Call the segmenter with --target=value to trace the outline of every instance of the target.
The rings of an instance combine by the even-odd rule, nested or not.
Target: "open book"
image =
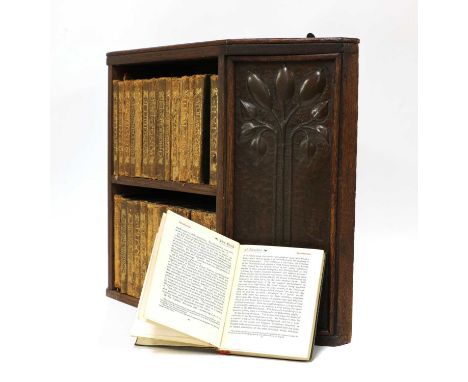
[[[163,217],[156,238],[139,302],[136,319],[131,334],[137,338],[136,345],[147,345],[191,346],[214,348],[225,354],[238,354],[301,360],[309,360],[312,352],[325,255],[322,250],[252,245],[243,245],[176,214],[169,210]]]

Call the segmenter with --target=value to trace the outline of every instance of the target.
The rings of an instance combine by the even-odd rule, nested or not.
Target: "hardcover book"
[[[300,360],[309,360],[312,353],[325,257],[323,250],[253,245],[243,245],[168,210],[163,216],[154,244],[138,306],[137,315],[132,331],[138,345],[154,346],[158,345],[203,347],[215,349],[224,354],[234,354]]]

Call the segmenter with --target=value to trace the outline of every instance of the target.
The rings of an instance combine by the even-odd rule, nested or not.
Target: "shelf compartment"
[[[217,191],[216,186],[205,184],[186,183],[182,182],[168,181],[131,177],[123,176],[112,177],[112,183],[115,184],[129,186],[165,190],[210,196],[216,196]]]

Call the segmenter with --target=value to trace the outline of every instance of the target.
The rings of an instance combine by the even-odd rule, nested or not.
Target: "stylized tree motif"
[[[296,87],[294,73],[284,65],[278,70],[274,83],[274,95],[267,84],[255,73],[249,72],[247,78],[247,87],[252,100],[240,99],[240,108],[243,121],[239,133],[239,143],[248,144],[254,154],[253,166],[259,166],[270,149],[265,138],[269,134],[273,137],[275,143],[273,149],[275,172],[274,198],[275,202],[275,231],[274,236],[278,242],[282,242],[283,228],[283,221],[287,223],[290,219],[290,200],[284,203],[284,190],[286,185],[291,196],[292,172],[293,155],[305,167],[310,168],[319,158],[319,150],[327,150],[330,144],[328,128],[324,125],[329,112],[329,101],[324,99],[327,86],[326,74],[324,69],[317,69],[308,74],[300,85],[297,97],[294,98]],[[308,119],[292,126],[288,123],[299,109],[309,109]],[[296,136],[300,136],[298,149],[293,150],[293,143]],[[286,147],[290,148],[288,157],[286,157]],[[285,172],[285,168],[290,170]]]
[[[240,141],[248,143],[257,155],[253,165],[260,164],[268,149],[264,136],[271,133],[275,138],[275,158],[280,159],[278,149],[286,144],[291,144],[296,134],[301,134],[302,138],[299,145],[298,160],[309,167],[313,162],[318,146],[329,146],[328,128],[320,124],[328,115],[328,100],[322,100],[326,86],[326,78],[322,69],[315,70],[303,81],[300,87],[297,101],[293,101],[295,90],[295,76],[284,64],[276,76],[275,83],[276,97],[273,97],[269,87],[265,83],[257,74],[249,72],[247,79],[247,86],[253,101],[240,100],[241,113],[245,122],[240,126]],[[309,119],[294,126],[287,128],[291,118],[299,108],[310,108]],[[269,114],[274,120],[273,124],[264,119]]]

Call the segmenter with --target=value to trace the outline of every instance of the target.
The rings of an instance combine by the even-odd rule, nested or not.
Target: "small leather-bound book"
[[[118,144],[119,116],[118,103],[119,105],[118,96],[119,98],[118,89],[118,81],[113,79],[112,84],[112,90],[113,94],[112,107],[113,112],[112,117],[112,127],[113,129],[112,134],[113,144],[112,142],[113,160],[113,175],[116,176],[118,175],[118,160],[119,162],[118,153]]]
[[[169,210],[163,216],[157,233],[144,283],[132,332],[137,345],[152,346],[191,346],[215,349],[223,354],[234,354],[300,360],[310,360],[312,352],[325,258],[323,250],[299,248],[250,245],[242,245]]]
[[[194,80],[193,119],[194,117],[193,128],[192,151],[191,156],[192,164],[190,182],[195,183],[202,183],[203,181],[202,161],[203,151],[203,144],[205,131],[204,126],[204,106],[206,94],[207,82],[208,76],[204,75],[195,75]]]
[[[172,88],[172,81],[170,77],[166,77],[168,78],[164,78],[165,84],[165,99],[164,104],[165,108],[164,113],[164,180],[171,180],[171,171],[172,167],[171,160],[171,150],[172,128],[171,122]]]
[[[149,115],[149,95],[151,83],[151,80],[143,80],[142,83],[142,142],[142,152],[141,175],[142,177],[149,178],[151,174],[150,173],[150,169],[152,165],[152,157],[150,157],[149,144],[149,124],[150,120]],[[153,146],[154,144],[154,136],[153,138]]]
[[[142,108],[142,80],[135,80],[134,83],[134,92],[133,92],[135,113],[134,118],[135,133],[134,150],[134,165],[132,162],[132,175],[139,177],[141,177],[142,173],[142,115],[143,117]]]
[[[217,151],[218,129],[218,75],[211,75],[210,78],[210,158],[209,163],[210,167],[209,178],[209,184],[213,185],[217,185]]]
[[[180,134],[179,136],[180,119],[181,83],[181,79],[174,76],[171,80],[171,108],[170,112],[171,124],[171,139],[170,143],[171,161],[170,180],[177,181],[179,180],[180,161],[179,154]]]
[[[166,122],[165,115],[166,108],[165,104],[166,100],[166,80],[163,78],[153,79],[153,87],[155,95],[154,106],[154,147],[155,145],[154,153],[155,157],[154,162],[154,168],[152,174],[155,179],[163,180],[165,176],[165,120]]]
[[[183,76],[180,80],[180,115],[178,129],[179,140],[178,145],[179,174],[178,180],[185,182],[188,180],[187,171],[187,162],[191,161],[188,156],[187,143],[188,119],[188,110],[189,86],[189,76]]]

